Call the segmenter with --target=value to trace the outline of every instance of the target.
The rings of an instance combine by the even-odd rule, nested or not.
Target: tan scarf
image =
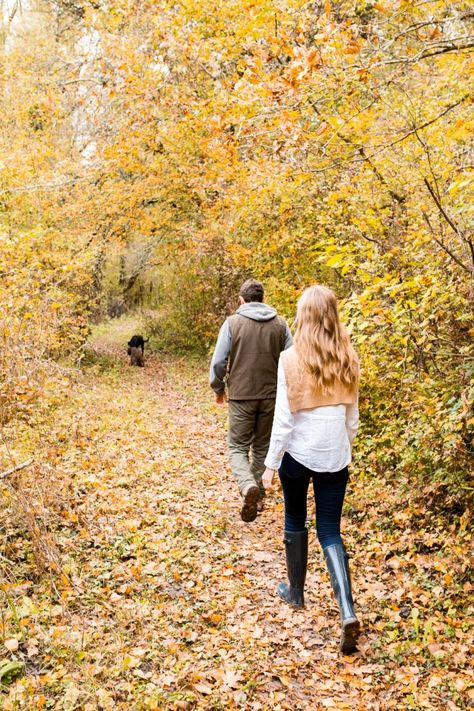
[[[324,395],[321,390],[315,387],[310,376],[305,370],[299,359],[294,347],[294,345],[279,355],[283,360],[283,364],[287,386],[288,398],[291,413],[301,410],[310,409],[323,406],[342,404],[354,404],[357,400],[358,392],[357,387],[350,389],[343,385],[336,382],[330,394]]]

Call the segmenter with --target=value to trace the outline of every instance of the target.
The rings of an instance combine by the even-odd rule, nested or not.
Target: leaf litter
[[[3,663],[17,663],[3,694],[4,710],[46,708],[69,710],[238,709],[463,709],[474,700],[473,677],[469,659],[472,637],[468,604],[473,600],[467,565],[468,532],[449,537],[436,523],[419,529],[409,501],[402,501],[397,482],[363,478],[363,473],[353,474],[342,526],[351,559],[355,597],[364,627],[359,652],[352,657],[341,657],[338,648],[338,614],[315,534],[311,532],[306,610],[294,612],[275,597],[276,584],[286,576],[282,540],[283,507],[280,491],[268,495],[263,513],[250,525],[240,521],[239,498],[227,464],[225,411],[214,405],[206,381],[205,363],[150,356],[144,369],[129,368],[111,333],[93,343],[97,358],[116,359],[114,369],[88,367],[71,381],[67,396],[37,437],[38,456],[56,472],[63,491],[56,504],[52,527],[62,566],[47,579],[35,575],[27,545],[11,521],[7,534],[19,542],[5,551],[6,558],[26,546],[27,552],[4,581]]]

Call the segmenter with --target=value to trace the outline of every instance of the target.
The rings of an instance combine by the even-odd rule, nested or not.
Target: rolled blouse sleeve
[[[273,424],[269,448],[265,461],[265,466],[275,470],[279,468],[284,454],[287,448],[294,425],[293,416],[289,407],[286,382],[282,359],[280,358],[278,369],[277,391]]]
[[[352,445],[358,430],[359,420],[358,400],[354,404],[346,405],[346,429],[350,444]]]

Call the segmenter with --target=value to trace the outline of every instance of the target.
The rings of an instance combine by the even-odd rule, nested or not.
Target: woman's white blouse
[[[273,424],[269,449],[265,461],[265,466],[271,469],[279,469],[285,451],[289,453],[295,460],[312,470],[318,472],[338,472],[351,462],[351,449],[358,427],[358,404],[323,406],[291,413],[288,401],[287,387],[283,365],[280,358],[278,369],[278,383]]]

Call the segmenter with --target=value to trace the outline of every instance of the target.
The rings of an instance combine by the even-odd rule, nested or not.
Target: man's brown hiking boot
[[[260,491],[258,485],[249,485],[241,492],[244,500],[241,512],[241,519],[245,522],[253,522],[257,516],[257,506],[260,496]]]

